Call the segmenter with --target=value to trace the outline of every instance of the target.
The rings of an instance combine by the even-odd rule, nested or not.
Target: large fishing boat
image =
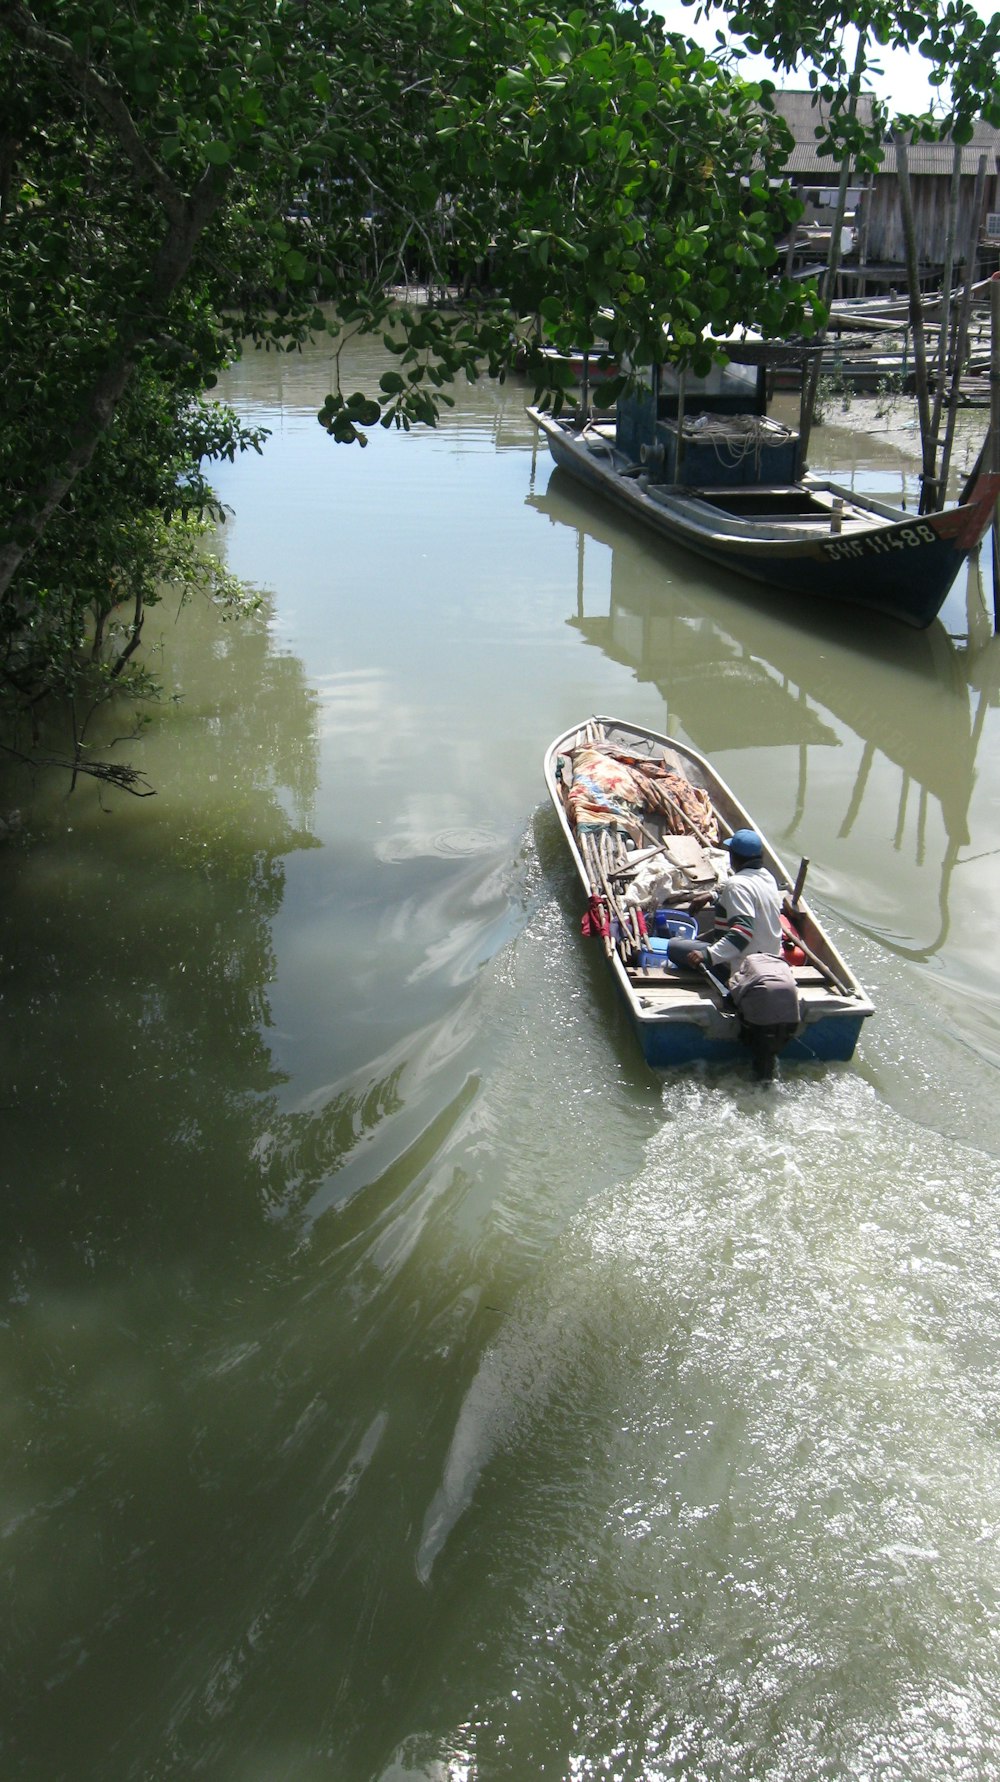
[[[806,599],[834,600],[885,613],[916,628],[926,627],[938,614],[961,567],[989,529],[1000,497],[1000,474],[978,472],[957,506],[932,514],[909,513],[834,482],[800,474],[800,432],[776,421],[767,414],[768,376],[780,365],[793,363],[796,351],[749,338],[724,342],[725,358],[706,379],[655,366],[645,387],[624,391],[611,418],[599,418],[586,409],[558,416],[532,406],[527,413],[546,438],[553,459],[583,485],[611,501],[669,541],[755,581]]]

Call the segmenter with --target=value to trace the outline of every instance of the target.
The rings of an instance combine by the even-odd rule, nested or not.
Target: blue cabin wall
[[[657,441],[663,445],[662,468],[655,473],[665,481],[685,486],[740,487],[762,484],[781,485],[795,482],[798,436],[782,434],[773,442],[748,444],[744,438],[735,435],[731,444],[724,441],[699,441],[686,431],[678,465],[678,430],[676,422],[659,422],[656,429]],[[695,418],[689,415],[684,423],[687,429]]]
[[[720,442],[700,442],[691,436],[691,426],[702,413],[713,417],[763,415],[766,407],[762,381],[755,388],[704,390],[692,379],[684,404],[685,438],[678,454],[678,415],[681,401],[677,389],[662,389],[657,397],[652,388],[620,397],[617,406],[617,445],[633,463],[643,462],[651,479],[690,486],[737,487],[762,483],[787,484],[797,477],[798,436],[776,429],[774,441],[756,442],[748,451],[745,439],[736,437],[731,448]]]
[[[656,406],[651,389],[637,394],[619,397],[616,407],[616,441],[619,449],[637,464],[640,460],[642,445],[654,441],[656,424]]]

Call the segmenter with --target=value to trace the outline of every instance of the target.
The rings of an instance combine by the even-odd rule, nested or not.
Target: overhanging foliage
[[[363,440],[365,426],[432,421],[453,377],[507,367],[523,316],[542,316],[556,344],[586,344],[598,331],[641,358],[661,352],[666,327],[676,355],[702,358],[704,331],[748,323],[774,333],[811,325],[809,295],[773,279],[774,241],[792,202],[771,190],[789,143],[764,89],[739,83],[646,15],[599,0],[566,12],[543,0],[143,0],[0,0],[0,322],[8,413],[1,443],[0,648],[8,686],[27,699],[57,685],[122,601],[140,614],[171,554],[161,523],[212,507],[198,462],[255,444],[228,414],[199,406],[222,366],[247,343],[289,351],[328,325],[382,330],[399,365],[373,392],[331,392],[320,418],[337,440]],[[458,287],[469,299],[459,310],[400,308],[395,290],[410,281]]]

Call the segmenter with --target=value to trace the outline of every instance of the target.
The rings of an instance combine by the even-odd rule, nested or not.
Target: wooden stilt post
[[[944,444],[942,448],[939,478],[942,490],[947,491],[962,376],[967,352],[973,290],[977,280],[978,261],[977,246],[986,180],[986,157],[980,155],[969,222],[964,267],[964,287],[957,317],[952,351],[951,378]]]
[[[989,464],[993,470],[1000,470],[1000,273],[995,273],[989,282]],[[990,533],[993,540],[993,629],[1000,632],[1000,496],[993,511],[993,528]]]
[[[841,163],[836,211],[831,234],[827,266],[821,288],[822,300],[828,307],[833,301],[840,262],[847,195],[852,167],[852,156],[846,152]],[[806,466],[810,439],[822,366],[822,353],[820,349],[803,370],[803,385],[800,403],[799,446],[799,474]],[[853,76],[849,90],[848,114],[852,120],[856,117],[862,74],[866,64],[866,30],[862,28],[859,32]],[[817,336],[816,345],[821,349],[827,340],[828,328],[825,323]]]
[[[957,143],[954,148],[945,251],[944,255],[940,313],[934,369],[934,398],[931,425],[934,459],[937,464],[940,447],[940,433],[951,341],[951,324],[952,288],[954,281],[955,251],[961,184],[962,147]],[[939,507],[944,505],[946,493],[938,483]]]
[[[921,514],[937,511],[943,506],[943,494],[939,490],[936,472],[936,441],[932,435],[923,311],[919,277],[920,272],[905,133],[898,129],[894,134],[898,181],[907,269],[910,322],[913,336],[915,381],[920,432],[922,465],[919,510]]]

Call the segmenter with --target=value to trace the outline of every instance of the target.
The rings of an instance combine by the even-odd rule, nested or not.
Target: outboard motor
[[[740,1037],[750,1050],[755,1076],[766,1081],[773,1076],[775,1058],[794,1037],[801,1024],[801,1011],[793,971],[783,959],[767,954],[753,953],[747,955],[730,979],[728,989],[740,1023]]]

